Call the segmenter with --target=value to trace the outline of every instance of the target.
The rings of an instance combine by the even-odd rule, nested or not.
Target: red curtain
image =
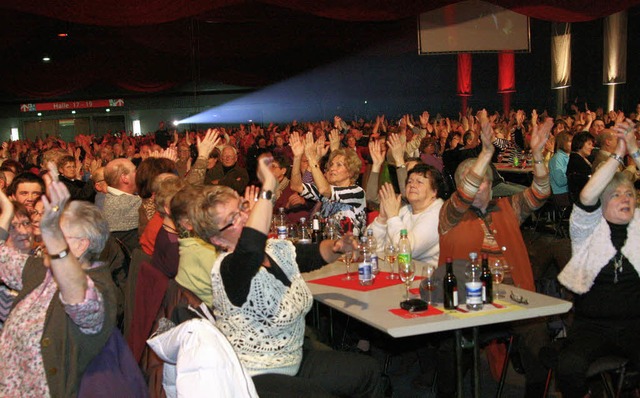
[[[463,115],[466,114],[467,104],[468,97],[472,95],[472,54],[468,53],[459,53],[457,56],[457,95],[461,97],[461,111]]]
[[[515,54],[511,51],[498,53],[498,93],[502,94],[503,106],[503,112],[506,116],[510,111],[511,93],[515,92]]]

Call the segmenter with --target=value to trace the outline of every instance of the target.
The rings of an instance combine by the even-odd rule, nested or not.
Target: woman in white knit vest
[[[636,366],[640,363],[640,276],[640,215],[636,208],[636,194],[633,183],[622,173],[617,173],[618,168],[627,153],[640,168],[640,151],[637,147],[634,123],[628,119],[613,128],[619,133],[616,149],[591,177],[582,190],[571,214],[570,229],[572,248],[572,257],[558,277],[559,281],[574,293],[574,320],[567,333],[566,343],[558,355],[557,382],[563,397],[574,398],[590,397],[585,373],[592,362],[601,357],[609,355],[618,355],[626,357]]]
[[[260,397],[302,396],[309,397],[347,396],[352,397],[382,397],[380,365],[370,357],[346,352],[303,350],[305,318],[311,307],[313,298],[300,273],[318,268],[337,259],[345,246],[353,244],[351,239],[327,240],[315,245],[294,245],[286,240],[267,240],[273,209],[271,196],[276,187],[276,179],[268,170],[272,158],[263,156],[259,161],[258,176],[263,186],[257,200],[240,198],[233,190],[221,186],[205,187],[189,211],[194,231],[203,239],[213,244],[221,253],[214,262],[212,273],[213,303],[217,326],[228,339],[253,379]]]

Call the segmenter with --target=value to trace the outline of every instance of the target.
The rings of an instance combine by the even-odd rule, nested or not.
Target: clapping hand
[[[550,136],[550,133],[554,123],[553,118],[546,118],[543,124],[539,125],[537,124],[533,126],[530,144],[533,154],[542,156],[542,151],[546,143]]]
[[[401,195],[395,193],[393,186],[389,183],[386,183],[380,187],[379,193],[381,213],[383,212],[387,218],[398,216],[400,209],[402,205],[401,200]]]
[[[379,172],[380,169],[384,161],[385,157],[385,152],[383,146],[380,141],[376,140],[371,140],[368,145],[369,149],[370,155],[373,161],[372,168]]]

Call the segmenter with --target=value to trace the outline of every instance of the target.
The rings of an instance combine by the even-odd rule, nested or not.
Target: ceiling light
[[[72,114],[76,114],[76,111],[74,110],[71,111]]]
[[[106,110],[106,112],[110,112],[110,108],[106,108],[105,112]]]
[[[39,112],[38,111],[37,116],[42,116],[42,114],[43,113]]]
[[[68,34],[66,33],[58,33],[57,35],[58,37],[63,38],[68,37]]]
[[[44,56],[42,59],[43,62],[50,62],[51,60],[52,59],[48,56]]]

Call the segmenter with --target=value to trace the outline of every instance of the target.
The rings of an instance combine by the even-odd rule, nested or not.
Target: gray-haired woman
[[[107,223],[94,205],[80,201],[68,202],[70,195],[64,184],[57,180],[57,172],[52,172],[53,179],[48,188],[49,198],[43,197],[44,212],[40,225],[43,242],[48,253],[42,259],[18,252],[5,244],[10,222],[13,216],[13,206],[4,193],[0,193],[0,279],[9,286],[20,291],[0,338],[0,396],[21,396],[27,392],[30,396],[47,397],[76,396],[81,377],[88,364],[101,350],[115,326],[115,289],[108,266],[94,261],[102,251],[109,234]]]
[[[567,337],[567,342],[560,353],[557,373],[559,386],[564,398],[589,396],[585,374],[591,362],[600,357],[617,353],[630,359],[632,363],[640,364],[640,278],[640,214],[636,210],[636,192],[630,180],[616,170],[627,153],[640,168],[640,152],[636,143],[633,121],[628,120],[613,127],[619,134],[616,150],[605,163],[600,166],[580,192],[579,201],[575,203],[571,217],[570,228],[573,256],[558,277],[559,281],[576,294],[574,299],[575,317]]]

